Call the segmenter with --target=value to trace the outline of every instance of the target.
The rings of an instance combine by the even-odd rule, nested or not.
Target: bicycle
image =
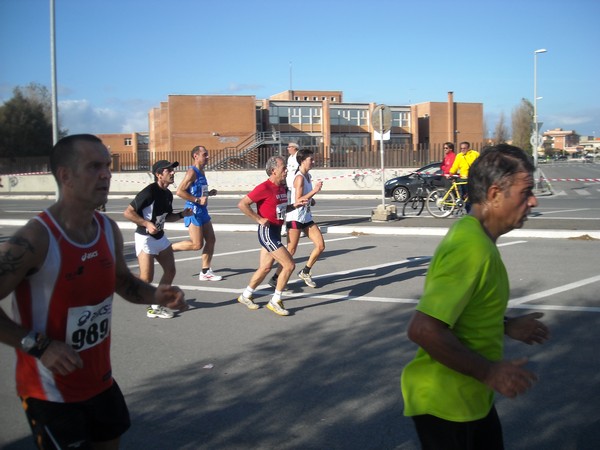
[[[414,174],[421,182],[415,192],[415,194],[405,201],[402,211],[402,216],[409,217],[419,216],[422,212],[425,206],[425,203],[431,190],[436,188],[435,187],[432,182],[426,179],[418,173]]]
[[[463,214],[465,204],[468,198],[463,199],[460,193],[458,186],[467,184],[467,181],[459,181],[453,180],[450,188],[439,188],[430,192],[426,202],[427,209],[431,215],[437,218],[444,218],[450,216],[454,211],[457,216]]]

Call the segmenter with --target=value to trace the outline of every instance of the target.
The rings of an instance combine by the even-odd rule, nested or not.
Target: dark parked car
[[[422,167],[407,175],[402,176],[390,179],[385,184],[385,197],[392,197],[394,201],[403,202],[409,199],[416,191],[419,186],[420,182],[416,175],[417,172],[422,175],[426,180],[430,181],[436,186],[444,187],[445,183],[445,180],[442,175],[441,162],[435,162]]]

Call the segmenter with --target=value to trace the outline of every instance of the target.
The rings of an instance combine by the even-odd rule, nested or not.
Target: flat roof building
[[[370,164],[362,156],[377,158],[379,154],[378,142],[371,120],[377,103],[344,103],[342,91],[328,90],[287,90],[265,99],[258,99],[254,96],[232,95],[169,95],[167,99],[149,112],[148,157],[153,161],[160,152],[162,159],[170,152],[189,152],[195,145],[204,145],[209,151],[213,168],[238,168],[261,164],[260,148],[277,148],[280,153],[287,142],[295,142],[314,151],[317,163],[327,166]],[[388,105],[391,112],[391,127],[389,138],[384,144],[389,154],[420,150],[431,152],[428,159],[442,159],[442,144],[447,141],[456,142],[467,140],[477,149],[483,141],[483,103],[455,103],[453,92],[448,92],[446,102],[428,102],[411,105]],[[121,147],[114,147],[112,151],[121,152]]]

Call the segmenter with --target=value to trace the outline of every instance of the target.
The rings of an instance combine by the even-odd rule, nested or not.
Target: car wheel
[[[407,188],[403,186],[399,186],[394,189],[392,195],[393,199],[398,202],[405,202],[409,197],[409,192]]]

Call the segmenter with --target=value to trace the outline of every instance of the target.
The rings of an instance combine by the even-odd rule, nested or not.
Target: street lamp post
[[[537,102],[538,98],[537,91],[537,55],[548,51],[545,49],[539,49],[534,51],[534,109],[534,135],[535,137],[533,141],[535,143],[533,146],[533,153],[534,165],[536,172],[538,168],[538,148],[539,146],[537,141],[539,132],[539,127],[537,113]]]

